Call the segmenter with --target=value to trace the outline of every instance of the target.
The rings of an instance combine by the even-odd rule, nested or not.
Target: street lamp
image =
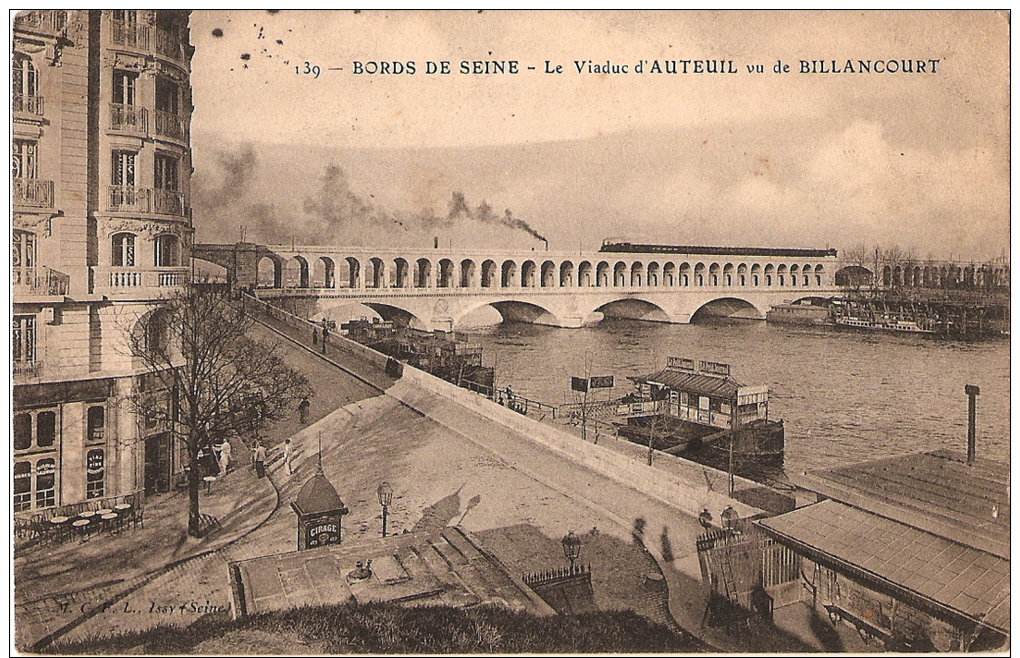
[[[573,573],[575,560],[579,557],[581,546],[581,539],[575,535],[574,531],[571,530],[568,534],[563,537],[561,541],[565,557],[570,561],[571,571]]]
[[[703,528],[707,530],[711,527],[713,519],[712,515],[707,508],[704,508],[700,514],[698,518],[699,522]]]
[[[379,486],[377,490],[378,499],[382,507],[382,536],[387,537],[387,515],[388,507],[392,501],[393,491],[389,483],[384,481]]]
[[[735,530],[736,523],[739,519],[739,514],[732,506],[728,506],[721,512],[721,517],[724,527],[728,530]]]

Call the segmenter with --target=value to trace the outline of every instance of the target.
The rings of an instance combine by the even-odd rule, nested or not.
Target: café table
[[[109,510],[99,516],[104,526],[111,528],[115,525],[119,530],[120,524],[120,515],[119,515],[111,510]],[[100,510],[97,513],[104,511]]]
[[[91,525],[91,518],[80,518],[72,522],[72,527],[82,533],[82,541],[86,541],[90,537]]]
[[[207,495],[211,490],[211,485],[217,480],[217,476],[205,476],[203,479],[206,485]]]
[[[66,532],[67,524],[71,517],[63,516],[54,516],[49,519],[50,528],[57,534],[58,539],[63,539]]]

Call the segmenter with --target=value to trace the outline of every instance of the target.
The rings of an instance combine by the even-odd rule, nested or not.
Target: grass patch
[[[677,631],[630,611],[603,611],[586,614],[542,617],[494,606],[463,609],[440,606],[406,607],[391,603],[350,604],[309,607],[257,615],[236,621],[203,619],[185,629],[167,627],[72,643],[57,642],[42,651],[55,654],[105,654],[114,653],[175,654],[191,652],[200,643],[202,653],[215,654],[218,648],[236,646],[246,634],[254,633],[293,638],[304,645],[319,647],[324,653],[608,653],[684,653],[709,651],[703,643],[683,631]]]

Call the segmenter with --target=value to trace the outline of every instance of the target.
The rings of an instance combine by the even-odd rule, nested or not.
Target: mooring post
[[[967,463],[971,464],[975,461],[976,455],[976,398],[980,391],[978,386],[969,384],[965,386],[965,393],[969,396],[968,407],[968,438]]]

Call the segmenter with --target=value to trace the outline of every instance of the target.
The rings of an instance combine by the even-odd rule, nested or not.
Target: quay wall
[[[611,446],[596,445],[555,427],[526,416],[406,364],[402,364],[402,374],[397,382],[381,391],[447,428],[483,445],[473,437],[478,431],[480,418],[511,430],[525,440],[534,442],[593,471],[626,485],[678,510],[695,517],[705,508],[716,512],[731,504],[743,519],[763,511],[740,502],[727,495],[727,475],[680,458],[657,452],[650,467],[647,463],[647,449],[622,440]],[[391,357],[332,332],[328,340],[333,347],[354,356],[355,360],[384,372]],[[309,338],[298,341],[309,347],[312,323],[291,313],[257,300],[246,298],[241,303],[253,304],[263,311],[262,315],[308,333]],[[758,487],[757,483],[736,477],[737,488]],[[603,437],[603,443],[617,440],[611,437]]]
[[[469,438],[478,428],[466,414],[453,414],[431,402],[430,398],[440,398],[455,403],[467,413],[476,415],[514,431],[524,439],[535,442],[594,471],[637,490],[667,505],[696,517],[704,507],[716,512],[731,504],[743,519],[763,512],[728,497],[726,475],[720,473],[711,489],[702,474],[702,466],[657,451],[652,466],[647,466],[647,449],[634,444],[621,442],[612,449],[585,441],[576,436],[511,410],[486,398],[414,368],[405,365],[402,380],[385,392],[433,420]],[[738,486],[758,486],[755,482],[739,479]],[[603,441],[615,441],[610,436]]]

